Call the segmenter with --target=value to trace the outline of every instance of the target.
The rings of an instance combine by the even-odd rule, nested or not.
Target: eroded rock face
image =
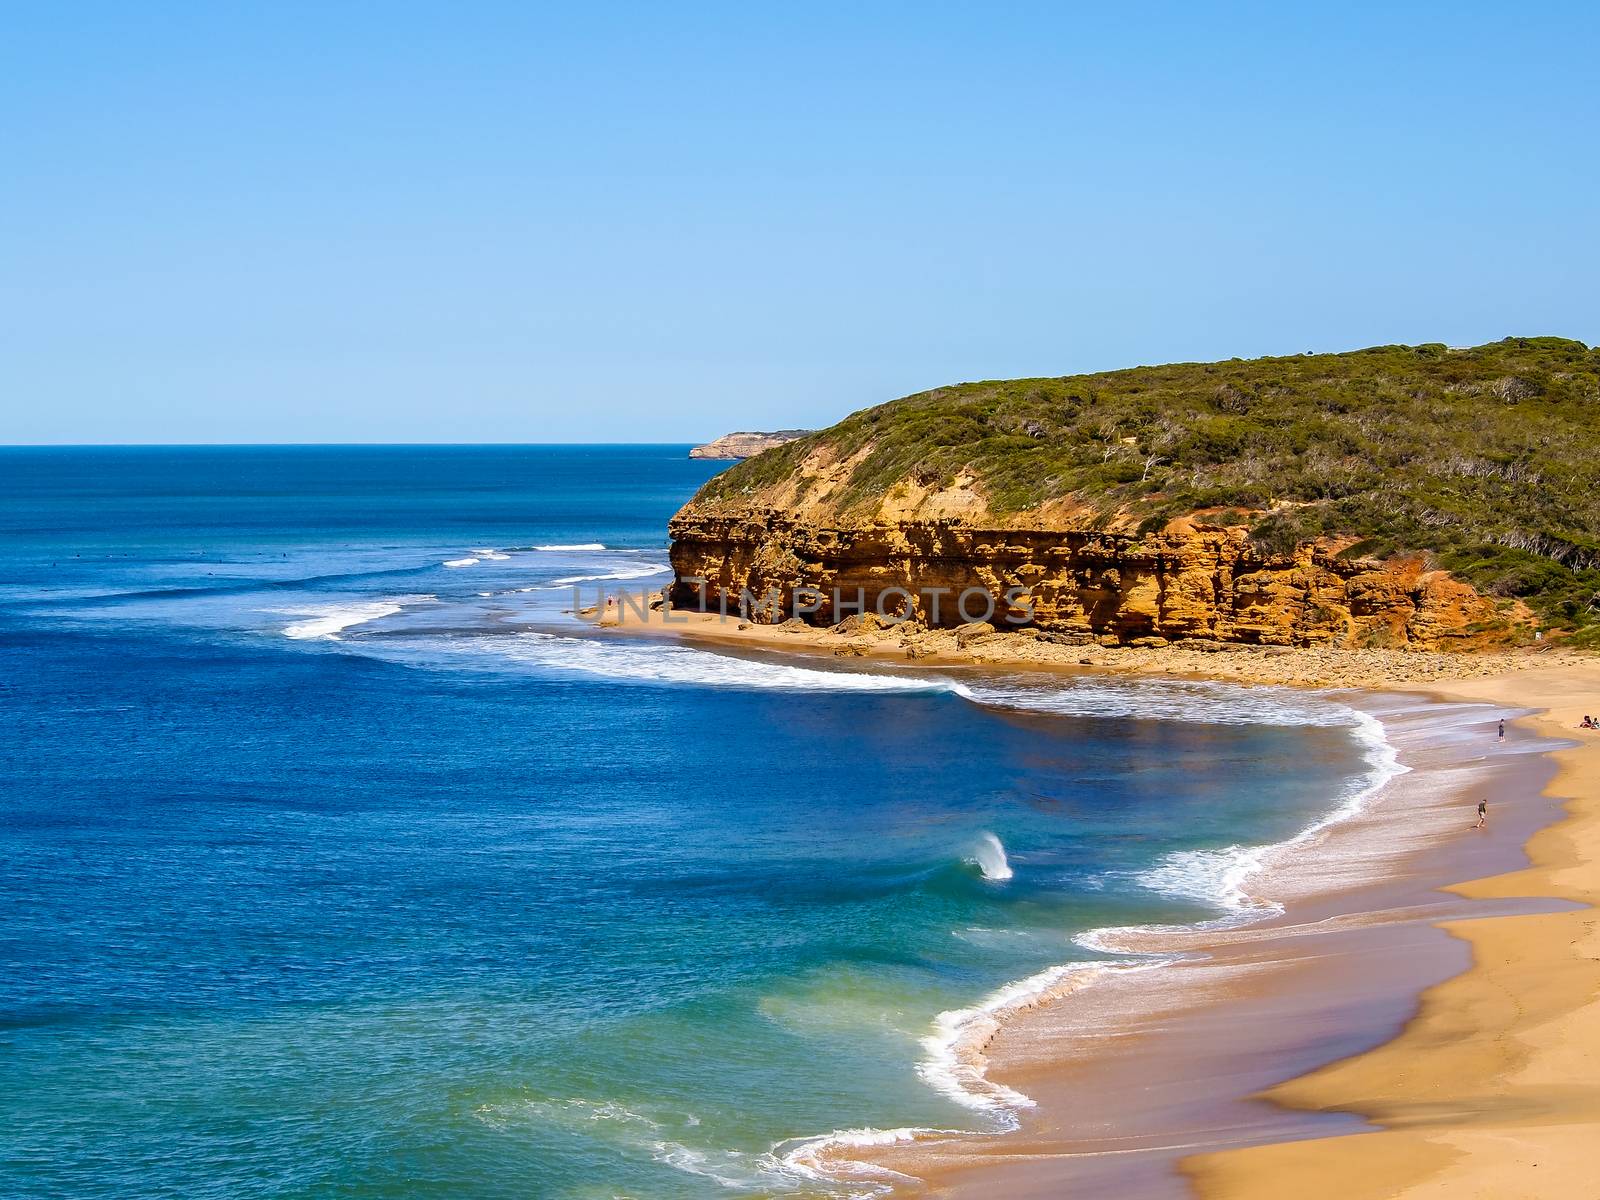
[[[1143,639],[1203,640],[1280,645],[1384,646],[1433,649],[1493,644],[1510,636],[1511,622],[1486,598],[1444,572],[1425,570],[1421,560],[1381,563],[1336,557],[1348,541],[1305,543],[1286,556],[1263,555],[1244,530],[1177,521],[1162,532],[1141,536],[1093,531],[977,527],[964,521],[914,520],[842,526],[811,522],[771,507],[689,506],[671,521],[674,603],[742,611],[757,621],[781,621],[808,607],[811,623],[832,623],[856,611],[855,604],[892,616],[907,613],[929,626],[953,627],[988,617],[1001,628],[1029,625],[1046,631],[1090,635],[1127,644]],[[995,598],[993,614],[983,612],[983,597]]]

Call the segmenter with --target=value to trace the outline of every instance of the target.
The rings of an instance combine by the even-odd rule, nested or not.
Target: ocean
[[[1177,682],[1089,680],[781,659],[594,632],[569,611],[609,588],[652,589],[667,581],[666,520],[722,463],[689,461],[686,446],[0,449],[0,1194],[15,1196],[684,1198],[871,1195],[885,1180],[820,1173],[817,1148],[909,1129],[1003,1129],[1029,1100],[985,1075],[962,1044],[985,1015],[1073,972],[1147,965],[1100,949],[1107,928],[1228,920],[1263,910],[1246,886],[1255,848],[1287,839],[1355,801],[1394,768],[1374,722],[1329,698]]]

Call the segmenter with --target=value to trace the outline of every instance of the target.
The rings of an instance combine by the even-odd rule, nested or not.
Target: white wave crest
[[[1187,852],[1171,855],[1138,877],[1145,886],[1218,904],[1229,914],[1216,923],[1238,924],[1281,910],[1281,905],[1249,892],[1247,882],[1278,853],[1295,847],[1327,828],[1358,813],[1383,786],[1405,770],[1380,721],[1369,714],[1324,699],[1280,695],[1248,696],[1243,689],[1225,688],[1201,690],[1198,698],[1209,704],[1223,701],[1226,710],[1216,721],[1330,726],[1344,723],[1364,749],[1368,771],[1353,783],[1333,810],[1286,841],[1270,845]],[[923,1040],[926,1057],[917,1070],[929,1086],[969,1108],[998,1114],[1004,1123],[1015,1126],[1015,1110],[1033,1105],[1028,1096],[987,1078],[987,1048],[1007,1014],[1070,994],[1113,972],[1156,969],[1176,961],[1174,957],[1143,954],[1121,963],[1098,961],[1061,964],[999,989],[977,1005],[939,1014],[933,1034]],[[1118,929],[1107,927],[1082,934],[1074,940],[1090,950],[1129,955],[1117,942]],[[962,694],[986,703],[982,688],[961,688]],[[1192,716],[1188,701],[1178,704],[1182,720],[1207,719]],[[1170,718],[1180,716],[1169,703],[1152,715]],[[1079,688],[1079,694],[1065,701],[1072,706],[1085,699]],[[1135,710],[1116,715],[1146,715]],[[1119,688],[1094,689],[1115,694]]]
[[[609,548],[601,543],[583,543],[579,544],[554,544],[536,545],[531,548],[536,551],[551,552],[570,552],[603,551]]]
[[[955,689],[951,681],[939,677],[822,669],[736,657],[669,644],[620,642],[528,631],[507,637],[473,639],[471,647],[531,666],[637,681],[735,688],[866,692],[947,693]]]
[[[340,604],[313,609],[273,610],[280,613],[308,618],[286,626],[281,630],[284,636],[296,640],[332,638],[345,629],[398,613],[408,604],[433,602],[436,598],[431,595],[408,595],[373,601]]]
[[[670,566],[663,564],[643,564],[635,567],[624,567],[614,572],[588,575],[582,575],[559,578],[552,581],[551,588],[595,581],[622,580],[647,577],[672,571]]]
[[[1135,877],[1143,886],[1162,894],[1217,905],[1228,915],[1223,919],[1232,924],[1241,918],[1252,919],[1282,911],[1282,904],[1250,892],[1250,880],[1288,850],[1300,846],[1334,824],[1358,815],[1388,782],[1411,769],[1398,762],[1398,749],[1388,741],[1383,724],[1370,714],[1341,705],[1329,705],[1362,747],[1367,771],[1351,783],[1332,810],[1281,843],[1173,852]],[[1081,943],[1101,948],[1114,944],[1105,936],[1109,931],[1092,931]]]
[[[985,879],[999,882],[1012,879],[1014,874],[1008,860],[1004,845],[994,833],[984,832],[980,837],[972,861],[977,866]]]
[[[987,1048],[1007,1015],[1067,996],[1107,974],[1151,969],[1174,961],[1169,958],[1153,958],[1135,963],[1074,962],[1061,964],[1001,987],[973,1007],[944,1011],[935,1020],[933,1033],[921,1040],[926,1056],[917,1068],[921,1078],[937,1091],[965,1107],[993,1114],[1005,1129],[1016,1128],[1015,1109],[1032,1107],[1035,1101],[1019,1091],[987,1078]]]
[[[446,568],[457,569],[467,567],[478,564],[480,560],[476,557],[465,557],[463,558],[443,561],[441,565]]]
[[[489,548],[484,549],[472,549],[471,553],[478,556],[483,559],[494,561],[504,561],[509,559],[510,555],[495,549]]]
[[[1048,683],[1015,678],[964,684],[960,693],[977,703],[1000,708],[1091,718],[1171,720],[1202,724],[1306,726],[1338,726],[1352,723],[1352,709],[1316,696],[1281,688],[1251,687],[1199,681],[1075,679],[1064,686],[1058,681]]]
[[[679,1139],[702,1123],[692,1114],[662,1112],[655,1115],[633,1110],[617,1102],[574,1099],[524,1100],[485,1105],[474,1111],[474,1116],[494,1130],[505,1131],[530,1124],[581,1130],[589,1136],[602,1138],[619,1148],[647,1153],[654,1162],[742,1193],[789,1193],[813,1181],[826,1182],[823,1177],[789,1164],[772,1150],[764,1153],[690,1145]],[[844,1196],[828,1188],[825,1195]],[[850,1192],[851,1200],[865,1193]]]
[[[915,1127],[889,1129],[867,1128],[840,1129],[827,1134],[781,1142],[773,1147],[772,1155],[794,1174],[809,1182],[835,1184],[843,1180],[873,1183],[866,1191],[851,1190],[851,1200],[889,1194],[895,1184],[916,1183],[914,1179],[899,1172],[851,1157],[851,1151],[904,1144],[927,1138],[960,1135],[963,1131]]]

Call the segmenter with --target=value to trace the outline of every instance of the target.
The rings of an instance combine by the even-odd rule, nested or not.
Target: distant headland
[[[814,431],[802,429],[767,432],[732,432],[691,450],[690,457],[696,459],[746,459],[767,450],[804,437]]]

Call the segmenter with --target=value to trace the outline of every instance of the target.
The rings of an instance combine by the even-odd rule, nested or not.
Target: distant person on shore
[[[1487,809],[1487,799],[1480,799],[1477,810],[1478,818],[1475,828],[1481,829],[1486,827]]]
[[[1580,729],[1593,730],[1600,727],[1591,715],[1585,715],[1580,725]]]
[[[1505,736],[1505,723],[1504,719],[1500,719],[1498,726],[1498,740],[1503,741]]]

